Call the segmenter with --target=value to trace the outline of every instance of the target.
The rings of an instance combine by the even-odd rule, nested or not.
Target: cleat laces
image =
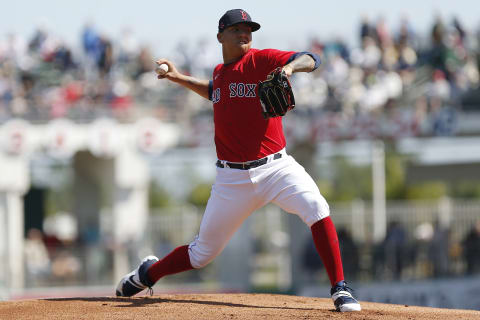
[[[148,293],[150,296],[154,296],[153,295],[154,292],[152,287],[148,287]]]

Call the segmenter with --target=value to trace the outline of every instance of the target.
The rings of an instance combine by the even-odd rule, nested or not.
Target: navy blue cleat
[[[151,288],[154,284],[149,279],[147,273],[148,269],[155,263],[160,260],[154,256],[148,256],[144,258],[138,268],[123,277],[117,286],[116,291],[116,296],[123,297],[130,297],[142,291],[147,288]]]
[[[331,288],[331,296],[337,311],[344,312],[361,311],[361,307],[358,301],[353,297],[352,293],[352,289],[348,287],[344,281],[341,281]]]

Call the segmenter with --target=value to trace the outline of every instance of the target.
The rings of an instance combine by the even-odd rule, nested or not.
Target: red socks
[[[190,262],[188,251],[188,246],[184,245],[176,248],[169,254],[162,259],[157,262],[150,267],[147,272],[149,279],[153,283],[157,282],[161,278],[164,276],[181,272],[193,269],[193,268]]]
[[[312,234],[315,245],[325,267],[331,283],[332,287],[340,281],[344,280],[343,268],[336,229],[329,215],[328,217],[314,223],[311,227]]]

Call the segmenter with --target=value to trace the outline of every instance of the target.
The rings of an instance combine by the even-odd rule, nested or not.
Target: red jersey
[[[212,98],[214,111],[215,141],[218,159],[234,162],[244,162],[259,159],[279,151],[285,147],[286,143],[283,131],[282,117],[263,119],[261,103],[257,95],[258,82],[265,80],[268,74],[278,67],[284,66],[295,52],[289,52],[272,49],[251,49],[237,61],[226,65],[221,63],[214,69]]]

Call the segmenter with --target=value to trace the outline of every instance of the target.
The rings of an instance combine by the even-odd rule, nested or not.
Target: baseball
[[[155,70],[157,74],[163,76],[161,75],[165,75],[168,71],[169,69],[167,64],[164,63],[162,64],[158,66],[157,66]]]

